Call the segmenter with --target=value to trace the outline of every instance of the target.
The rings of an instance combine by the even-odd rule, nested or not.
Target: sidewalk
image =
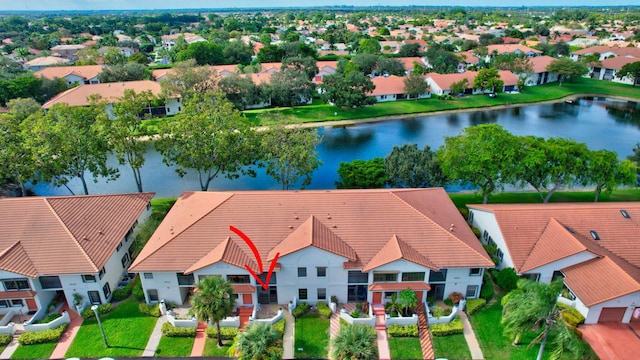
[[[294,336],[295,332],[295,318],[290,314],[288,310],[284,310],[283,312],[285,320],[285,326],[283,340],[283,359],[294,359],[294,345],[295,340]]]
[[[66,330],[59,341],[51,355],[49,359],[59,359],[64,358],[67,351],[73,342],[84,320],[81,316],[74,311],[70,310],[66,303],[62,308],[61,311],[67,311],[71,320]]]
[[[468,345],[471,355],[472,360],[485,360],[474,332],[469,321],[466,313],[462,311],[459,311],[458,314],[462,322],[464,327],[463,334]]]
[[[17,342],[17,337],[13,337],[11,341],[6,347],[0,354],[0,359],[10,359],[13,354],[16,350],[19,345],[18,340]]]
[[[207,323],[200,321],[197,326],[195,340],[193,345],[191,355],[189,356],[196,357],[202,357],[204,349],[206,340],[206,335],[205,331],[207,327]]]
[[[162,337],[162,333],[161,329],[163,324],[167,321],[167,316],[162,314],[158,319],[156,324],[152,332],[148,342],[142,355],[144,357],[154,357],[157,348]]]

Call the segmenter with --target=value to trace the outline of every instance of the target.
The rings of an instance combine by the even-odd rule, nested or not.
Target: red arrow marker
[[[249,237],[241,231],[233,226],[230,226],[230,230],[234,232],[244,240],[251,249],[257,261],[260,273],[261,275],[263,271],[262,260],[258,251],[255,245]],[[276,253],[276,254],[271,264],[266,277],[265,282],[263,282],[255,272],[250,268],[248,264],[245,264],[245,267],[256,280],[260,284],[264,290],[268,290],[269,286],[270,279],[278,259],[280,253]]]

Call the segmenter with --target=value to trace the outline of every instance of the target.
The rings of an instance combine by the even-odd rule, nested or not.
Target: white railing
[[[371,326],[373,327],[375,324],[375,318],[371,317],[371,316],[367,318],[354,318],[345,311],[345,309],[341,309],[340,313],[340,317],[350,324],[359,324]]]
[[[70,323],[71,321],[70,317],[67,311],[62,312],[62,316],[53,320],[48,323],[40,324],[26,324],[25,322],[24,328],[25,332],[34,332],[48,330],[56,328],[60,326],[64,323]]]
[[[18,311],[17,310],[12,308],[12,309],[9,310],[0,321],[0,326],[4,326],[8,324],[11,320],[12,318],[18,314]]]
[[[223,327],[230,327],[239,328],[240,326],[240,320],[239,316],[230,316],[220,321],[220,326]]]
[[[417,325],[418,323],[418,317],[415,313],[410,317],[404,317],[400,316],[396,317],[389,317],[389,315],[386,315],[386,323],[387,327],[394,324],[406,326],[407,325]]]
[[[434,317],[433,316],[429,310],[428,314],[428,324],[443,324],[451,322],[457,315],[458,310],[458,306],[454,304],[451,314],[450,314],[446,316],[442,316],[438,318]]]
[[[176,319],[173,315],[172,311],[167,309],[166,314],[168,323],[169,321],[173,326],[178,327],[189,327],[196,328],[198,323],[197,319],[194,316],[190,319]]]
[[[275,316],[271,318],[265,319],[259,319],[251,318],[250,320],[250,324],[253,324],[257,322],[263,322],[272,325],[281,320],[284,316],[284,312],[282,308],[280,308]]]
[[[575,300],[571,300],[562,296],[558,296],[557,301],[559,303],[561,303],[575,308],[576,304],[576,302]]]

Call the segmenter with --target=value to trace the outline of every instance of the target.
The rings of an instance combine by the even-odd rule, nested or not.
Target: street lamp
[[[98,311],[98,305],[92,305],[91,308],[95,314],[101,333],[105,348],[109,348],[109,347],[104,330],[102,326],[100,318],[97,309]]]

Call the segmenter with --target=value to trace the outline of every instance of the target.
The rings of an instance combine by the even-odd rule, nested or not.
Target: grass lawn
[[[422,354],[420,342],[419,338],[409,337],[398,337],[394,338],[389,338],[388,341],[390,350],[391,358],[394,359],[418,359],[422,358]]]
[[[433,345],[436,358],[461,359],[470,359],[471,357],[467,342],[462,334],[453,334],[455,335],[443,336],[432,336]]]
[[[103,328],[110,347],[105,349],[97,322],[94,317],[85,320],[65,357],[95,358],[104,357],[127,357],[140,356],[145,348],[151,333],[158,319],[138,312],[138,302],[132,300],[128,300],[121,303],[109,313],[101,317]]]
[[[195,337],[171,337],[163,336],[161,339],[155,354],[156,357],[189,357],[191,353]]]
[[[296,358],[328,358],[328,353],[329,331],[330,321],[316,313],[310,312],[296,319],[295,324],[295,344],[294,346]],[[304,350],[299,351],[300,347]]]
[[[47,343],[28,345],[20,345],[16,350],[11,357],[11,359],[48,359],[55,348],[58,342],[53,342],[51,343]]]
[[[205,347],[203,351],[203,356],[208,357],[228,357],[227,351],[231,346],[234,342],[231,340],[223,340],[224,345],[220,348],[217,347],[217,339],[206,338]]]

